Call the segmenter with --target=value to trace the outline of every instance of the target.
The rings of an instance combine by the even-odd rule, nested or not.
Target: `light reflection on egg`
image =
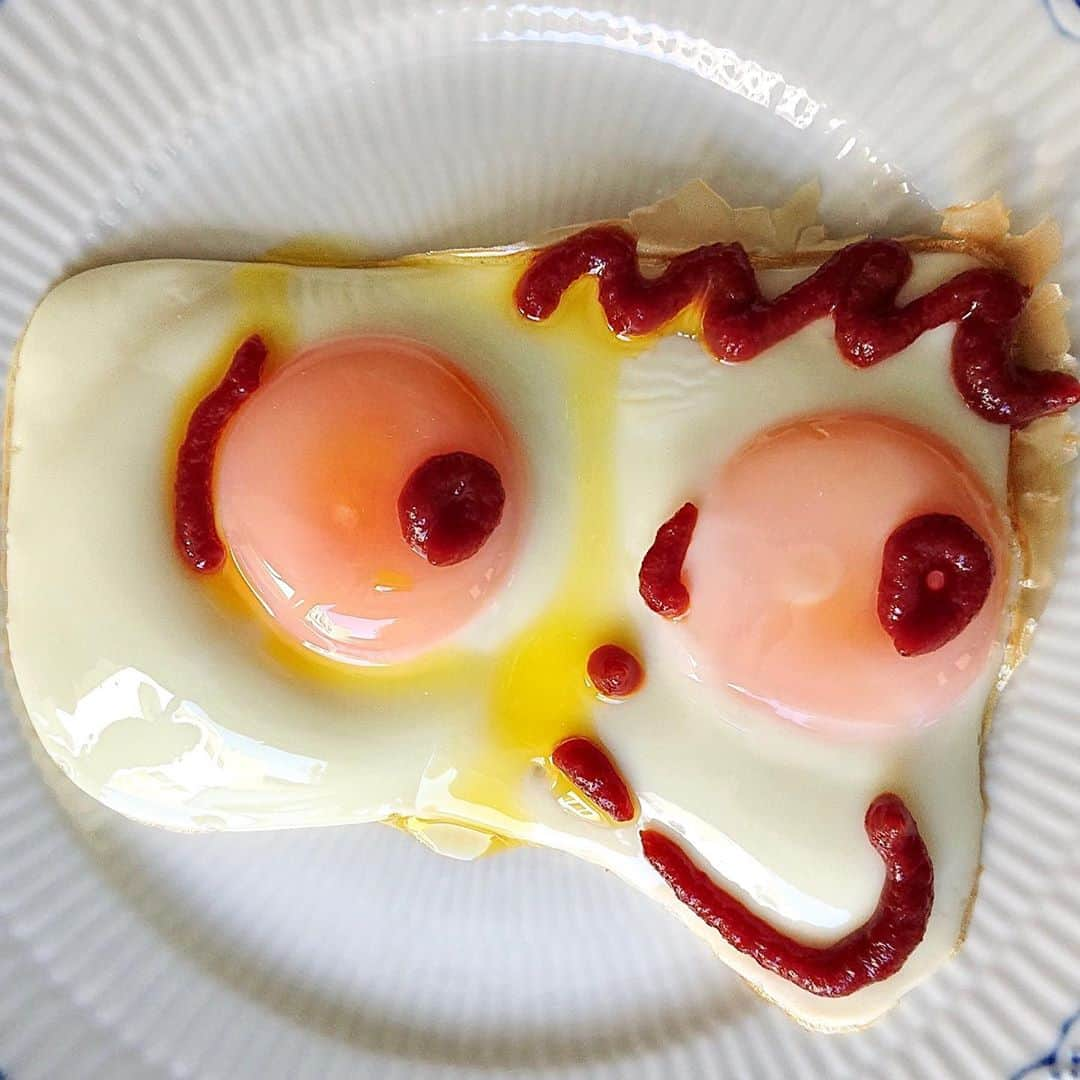
[[[343,337],[312,346],[285,364],[230,421],[219,448],[215,490],[217,520],[239,572],[284,633],[319,654],[347,662],[387,664],[414,656],[443,641],[472,618],[511,571],[528,500],[521,452],[506,423],[445,355],[407,338]],[[397,512],[398,495],[410,473],[432,456],[461,451],[476,454],[496,467],[509,494],[499,526],[476,555],[455,566],[432,566],[403,543]]]
[[[792,420],[755,437],[726,463],[705,492],[686,570],[694,602],[686,620],[686,634],[700,677],[719,681],[774,710],[779,717],[828,732],[864,733],[931,724],[940,719],[983,670],[1000,631],[1010,558],[1004,518],[967,464],[943,442],[919,428],[873,415],[838,414]],[[926,513],[956,514],[990,545],[998,568],[992,590],[973,623],[946,645],[922,657],[901,657],[879,621],[876,598],[885,540],[903,522]]]

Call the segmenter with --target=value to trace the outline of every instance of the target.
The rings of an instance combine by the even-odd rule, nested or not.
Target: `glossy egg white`
[[[648,612],[637,594],[637,570],[658,525],[752,436],[791,417],[846,409],[879,413],[924,426],[964,455],[1004,513],[1008,494],[1009,429],[983,422],[963,404],[949,377],[950,326],[928,333],[888,364],[858,372],[837,355],[829,321],[816,322],[747,365],[718,365],[691,339],[672,333],[635,349],[606,335],[583,282],[548,325],[522,320],[509,300],[521,256],[434,256],[351,270],[162,260],[86,272],[54,289],[30,322],[17,357],[9,441],[8,628],[15,677],[32,726],[62,771],[89,794],[138,821],[180,830],[257,829],[395,820],[419,832],[433,847],[467,858],[485,850],[486,832],[561,849],[604,866],[668,907],[753,985],[803,1022],[831,1030],[871,1022],[950,954],[962,933],[977,874],[982,817],[979,748],[984,712],[1000,671],[1000,644],[970,690],[938,723],[913,735],[867,741],[827,739],[755,711],[734,696],[688,678],[679,628]],[[168,500],[178,411],[223,345],[267,321],[283,329],[293,348],[345,333],[391,333],[420,338],[448,353],[491,397],[520,436],[529,468],[532,505],[523,550],[507,587],[426,668],[337,679],[281,662],[266,645],[273,629],[216,600],[176,557]],[[885,789],[903,793],[935,862],[935,904],[926,937],[896,976],[841,1000],[819,999],[758,968],[678,903],[641,855],[637,825],[654,821],[684,836],[698,856],[770,921],[805,940],[828,943],[864,922],[876,906],[883,870],[862,829],[867,804]],[[530,656],[537,633],[552,664],[606,624],[624,627],[638,643],[648,676],[642,692],[615,705],[594,700],[579,668],[567,669],[565,689],[516,683],[512,659]],[[538,763],[545,742],[591,723],[639,797],[643,822],[615,828],[553,783]],[[974,262],[963,255],[922,254],[905,294],[918,295]],[[526,731],[507,712],[515,691],[581,707],[539,712],[542,728]],[[762,271],[765,292],[780,292],[806,270]]]

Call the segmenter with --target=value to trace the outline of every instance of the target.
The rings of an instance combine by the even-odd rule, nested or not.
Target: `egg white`
[[[54,289],[30,322],[17,358],[9,437],[8,630],[14,672],[31,722],[52,759],[86,792],[132,818],[178,830],[253,829],[407,819],[434,847],[469,856],[487,845],[444,824],[424,832],[423,821],[451,822],[561,849],[606,866],[668,907],[753,985],[802,1021],[831,1030],[872,1021],[949,955],[961,934],[977,871],[982,814],[979,750],[984,711],[999,671],[1000,647],[968,693],[933,728],[887,741],[839,743],[763,716],[683,675],[674,628],[646,610],[637,594],[637,570],[658,525],[752,435],[793,416],[848,408],[906,419],[943,437],[966,457],[1004,513],[1007,503],[1008,429],[979,420],[964,404],[948,376],[952,326],[926,333],[904,353],[873,369],[858,372],[837,356],[829,319],[811,325],[748,364],[718,365],[691,338],[667,335],[611,367],[614,344],[574,309],[539,327],[518,317],[509,301],[513,259],[430,258],[388,266],[341,270],[178,261],[131,264],[87,272]],[[225,343],[265,318],[287,322],[293,347],[343,333],[398,333],[421,338],[450,354],[493,398],[521,437],[531,474],[530,526],[520,561],[507,588],[447,647],[477,662],[455,678],[344,683],[300,677],[260,648],[267,628],[211,602],[174,553],[168,497],[177,406]],[[648,677],[642,692],[618,704],[595,703],[590,719],[640,799],[643,822],[616,828],[553,797],[549,778],[522,756],[519,770],[465,784],[510,758],[490,755],[495,672],[485,662],[543,618],[579,555],[584,490],[610,493],[610,521],[592,537],[598,606],[637,634]],[[641,856],[637,827],[654,820],[684,835],[699,857],[773,923],[810,941],[833,941],[866,920],[877,902],[883,870],[862,829],[867,804],[885,789],[901,792],[916,818],[935,865],[935,904],[926,937],[896,976],[841,1000],[819,999],[758,968],[678,903]],[[962,255],[921,254],[906,294],[917,295],[974,263]],[[809,269],[761,272],[765,292],[780,292]],[[611,429],[581,421],[599,408]],[[505,801],[467,792],[509,790]]]

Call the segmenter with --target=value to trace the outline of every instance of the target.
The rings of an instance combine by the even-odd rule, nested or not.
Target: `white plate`
[[[1080,297],[1080,10],[1076,0],[835,0],[606,0],[599,5],[262,0],[0,0],[0,352],[7,353],[37,298],[56,277],[85,262],[164,254],[246,257],[296,234],[344,235],[379,253],[510,240],[552,225],[628,211],[700,173],[736,202],[775,202],[813,174],[825,183],[827,219],[836,227],[905,229],[925,220],[926,207],[1003,191],[1024,224],[1050,211],[1066,230],[1063,282]],[[438,859],[384,827],[191,839],[136,827],[87,802],[36,759],[7,710],[0,725],[0,1066],[14,1078],[264,1077],[513,1075],[524,1077],[1008,1077],[1032,1063],[1035,1076],[1067,1075],[1080,1035],[1066,1021],[1080,1003],[1080,606],[1080,541],[1074,536],[1068,567],[1029,662],[1007,693],[987,749],[986,869],[969,941],[961,956],[869,1032],[839,1038],[809,1035],[760,1002],[667,916],[590,868],[549,852],[518,851],[469,866]]]

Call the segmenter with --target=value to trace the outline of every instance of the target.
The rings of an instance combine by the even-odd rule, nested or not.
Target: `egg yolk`
[[[903,423],[873,416],[835,415],[791,422],[753,439],[718,472],[705,494],[683,572],[692,603],[679,632],[685,634],[695,674],[703,680],[726,685],[789,720],[821,730],[866,731],[912,727],[934,722],[981,674],[1002,627],[1002,613],[1009,577],[1009,556],[1003,520],[971,467],[938,438]],[[879,620],[876,601],[885,542],[898,526],[920,514],[956,514],[983,538],[993,557],[994,576],[988,597],[977,615],[954,639],[927,655],[901,657]]]
[[[509,577],[522,530],[524,470],[518,443],[494,407],[448,357],[426,344],[394,336],[355,336],[308,347],[266,382],[237,413],[222,436],[214,481],[217,522],[229,551],[243,578],[283,632],[308,649],[354,664],[387,664],[414,657],[445,640],[480,612]],[[443,454],[472,454],[496,469],[506,496],[500,520],[476,551],[453,565],[432,565],[403,538],[398,501],[406,482],[423,463]]]

